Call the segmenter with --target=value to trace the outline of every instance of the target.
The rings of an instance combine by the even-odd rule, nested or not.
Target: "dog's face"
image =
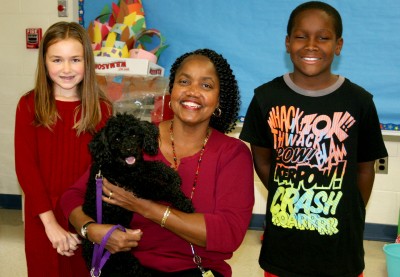
[[[116,163],[119,165],[131,167],[143,159],[143,151],[151,155],[157,154],[158,148],[158,128],[152,124],[146,121],[141,121],[132,115],[128,114],[118,114],[108,120],[104,128],[100,130],[89,144],[89,148],[94,161],[101,164],[107,164]]]
[[[112,158],[115,162],[120,163],[123,165],[131,166],[135,165],[136,161],[142,160],[143,156],[142,149],[143,145],[144,135],[139,125],[134,124],[130,124],[126,126],[120,125],[117,130],[113,129],[110,133],[109,131],[107,135],[109,142],[109,146]]]

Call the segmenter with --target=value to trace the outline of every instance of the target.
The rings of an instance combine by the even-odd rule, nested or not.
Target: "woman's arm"
[[[63,194],[60,200],[60,207],[65,217],[69,219],[69,221],[73,226],[79,235],[81,235],[81,229],[83,225],[90,221],[96,221],[83,212],[82,207],[86,190],[87,181],[90,174],[89,168],[80,179]],[[117,229],[112,234],[107,242],[106,249],[113,253],[121,251],[129,251],[132,247],[136,247],[142,235],[142,231],[128,229],[124,232]],[[87,238],[91,241],[100,244],[103,238],[113,225],[105,224],[90,224],[87,228]]]
[[[144,217],[160,225],[168,206],[154,202],[154,201],[138,198],[131,193],[118,186],[112,184],[105,179],[103,179],[103,200],[109,204],[113,204],[142,215]],[[182,212],[171,208],[169,216],[166,218],[164,227],[191,243],[201,246],[206,246],[206,232],[204,216],[203,214],[197,213],[191,214]],[[112,190],[112,199],[104,195],[109,195]]]
[[[227,146],[211,159],[217,160],[218,169],[211,160],[203,159],[203,171],[207,168],[206,162],[213,164],[208,172],[204,171],[202,182],[209,182],[211,191],[208,195],[214,195],[215,199],[204,199],[203,202],[207,201],[215,206],[208,212],[185,213],[171,208],[171,212],[167,218],[164,227],[191,243],[201,246],[213,251],[231,252],[239,246],[244,236],[251,218],[251,214],[254,201],[254,190],[253,165],[250,152],[247,146],[243,142],[231,146]],[[111,184],[107,180],[103,180],[103,201],[120,206],[124,208],[140,214],[144,217],[156,223],[161,225],[167,206],[156,202],[139,198],[121,188]],[[108,196],[112,190],[112,196],[110,200]]]
[[[116,229],[111,235],[108,240],[105,248],[113,254],[117,252],[124,251],[130,251],[132,247],[136,247],[142,235],[141,230],[136,230],[126,229],[126,232]],[[109,224],[100,224],[94,223],[87,226],[87,234],[86,236],[89,241],[101,244],[103,237],[105,237],[107,233],[113,226]],[[82,209],[82,206],[77,206],[71,213],[69,217],[69,221],[76,228],[77,233],[81,235],[81,229],[83,225],[94,220],[85,214]]]

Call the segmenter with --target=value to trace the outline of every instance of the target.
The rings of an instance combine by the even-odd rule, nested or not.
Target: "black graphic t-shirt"
[[[380,128],[377,112],[370,93],[341,76],[332,87],[318,91],[307,91],[296,86],[287,74],[258,87],[248,109],[240,138],[254,145],[272,149],[272,162],[269,176],[265,234],[259,260],[261,267],[267,271],[282,277],[320,277],[324,276],[353,277],[361,273],[364,268],[363,234],[365,217],[365,206],[357,186],[357,163],[371,161],[387,156]]]

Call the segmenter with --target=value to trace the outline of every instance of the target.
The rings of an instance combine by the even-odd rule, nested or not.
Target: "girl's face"
[[[192,55],[185,59],[176,73],[175,79],[171,93],[171,107],[174,112],[175,118],[191,124],[202,122],[207,122],[207,125],[213,113],[218,106],[219,102],[219,93],[220,85],[216,70],[212,62],[207,57],[199,55]]]
[[[78,41],[74,39],[66,39],[55,43],[48,48],[45,57],[47,71],[49,76],[53,82],[53,87],[55,95],[63,95],[65,94],[69,96],[77,94],[77,85],[83,80],[85,68],[84,67],[84,52],[82,44]]]
[[[290,56],[294,66],[293,78],[300,87],[312,79],[314,83],[321,82],[318,84],[324,87],[323,83],[329,81],[331,76],[331,65],[335,55],[339,55],[343,44],[343,39],[336,37],[334,25],[331,17],[323,11],[316,9],[306,10],[297,15],[294,21],[293,29],[291,31],[290,35],[286,37],[286,49]]]

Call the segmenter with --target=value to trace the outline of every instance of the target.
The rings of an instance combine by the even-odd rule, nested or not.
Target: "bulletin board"
[[[241,1],[217,0],[190,1],[186,0],[142,0],[148,28],[156,28],[164,35],[169,46],[162,54],[158,63],[165,68],[165,75],[169,76],[169,68],[177,57],[186,52],[201,48],[210,48],[222,54],[230,63],[239,83],[242,103],[240,111],[240,116],[244,116],[256,87],[274,78],[292,70],[291,60],[285,50],[285,41],[287,21],[290,13],[296,6],[305,1],[291,0],[270,0],[266,1],[252,0]],[[333,72],[344,76],[361,86],[374,95],[374,99],[383,129],[392,130],[399,130],[400,122],[400,56],[398,52],[400,48],[399,28],[400,24],[400,0],[369,0],[347,1],[325,1],[338,9],[342,17],[344,29],[343,34],[344,46],[340,56],[336,58],[333,67]],[[79,0],[80,23],[86,27],[98,16],[105,5],[110,5],[118,0]]]

